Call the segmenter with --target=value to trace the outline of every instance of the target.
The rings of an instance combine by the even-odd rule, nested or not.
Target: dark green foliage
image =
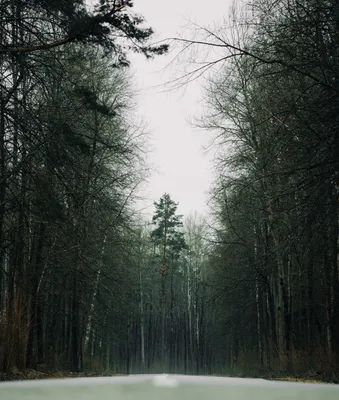
[[[155,213],[152,218],[152,222],[158,226],[152,231],[151,236],[156,244],[162,244],[164,239],[165,230],[166,230],[167,238],[169,245],[175,245],[175,244],[184,246],[183,233],[177,230],[184,225],[181,221],[183,215],[176,215],[176,212],[178,204],[171,199],[169,194],[165,193],[160,199],[159,203],[155,202],[154,203],[156,209]]]
[[[11,54],[31,53],[40,50],[46,50],[64,45],[72,42],[97,44],[110,53],[115,54],[118,66],[128,66],[127,51],[132,50],[143,54],[148,58],[165,53],[168,49],[168,45],[153,46],[146,44],[153,34],[153,29],[141,27],[145,20],[140,16],[120,9],[120,1],[102,1],[94,5],[94,11],[87,9],[83,1],[64,0],[60,1],[47,1],[43,0],[24,2],[17,0],[16,7],[22,15],[29,14],[35,16],[35,31],[23,20],[18,20],[22,34],[22,44],[18,37],[4,41],[0,45],[0,53]],[[50,25],[51,23],[60,35],[52,41],[48,39]],[[126,7],[133,8],[133,2],[126,2]],[[115,40],[117,35],[125,40],[123,42]],[[50,23],[46,23],[46,18],[50,19]],[[3,24],[7,19],[3,17]],[[4,10],[6,15],[6,4]]]
[[[112,116],[113,117],[115,116],[115,112],[110,110],[108,106],[104,104],[100,104],[100,102],[96,93],[85,87],[79,87],[75,89],[75,93],[78,94],[85,108],[89,110],[95,110],[103,114]]]

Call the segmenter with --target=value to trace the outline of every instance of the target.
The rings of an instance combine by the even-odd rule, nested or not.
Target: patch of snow
[[[176,387],[179,385],[179,381],[176,379],[166,374],[161,374],[163,375],[158,375],[153,378],[152,381],[152,382],[154,386],[163,387]]]

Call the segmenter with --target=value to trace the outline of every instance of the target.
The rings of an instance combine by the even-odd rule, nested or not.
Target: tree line
[[[209,276],[214,288],[213,301],[217,310],[218,320],[214,325],[215,335],[220,337],[213,348],[220,356],[219,365],[222,370],[243,374],[317,374],[335,377],[338,372],[339,338],[338,189],[338,136],[339,10],[337,1],[288,0],[276,1],[256,1],[237,6],[235,2],[230,17],[218,32],[201,28],[202,39],[191,44],[219,49],[218,73],[209,75],[205,93],[205,113],[197,123],[205,128],[213,131],[217,155],[215,160],[216,176],[211,195],[215,225],[214,252],[209,261]],[[198,70],[192,70],[190,75],[194,78]]]
[[[146,175],[144,134],[133,116],[133,91],[128,69],[127,51],[132,50],[141,52],[147,57],[166,52],[167,46],[153,47],[147,43],[153,32],[151,28],[146,28],[142,17],[132,13],[132,2],[125,2],[125,8],[117,1],[99,1],[91,9],[82,1],[9,0],[0,4],[0,213],[0,370],[35,368],[42,364],[77,371],[92,363],[110,365],[111,359],[117,359],[117,365],[126,358],[125,331],[131,313],[129,283],[133,274],[134,258],[126,268],[126,261],[131,254],[130,241],[135,212],[132,206],[137,187]]]

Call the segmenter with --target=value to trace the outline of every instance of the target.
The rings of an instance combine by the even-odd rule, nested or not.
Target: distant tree
[[[162,308],[161,343],[161,358],[164,368],[165,360],[165,329],[166,307],[166,286],[167,268],[168,256],[169,252],[173,257],[179,256],[180,252],[185,246],[184,234],[179,230],[183,225],[181,215],[176,215],[178,203],[175,203],[171,198],[169,194],[165,193],[160,199],[158,203],[154,202],[155,208],[155,212],[153,216],[152,221],[157,227],[151,232],[151,236],[155,244],[161,248],[162,269],[161,270],[162,283],[161,300]]]

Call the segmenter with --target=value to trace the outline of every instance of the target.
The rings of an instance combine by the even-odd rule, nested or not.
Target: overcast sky
[[[172,79],[175,72],[174,66],[161,72],[171,59],[173,54],[166,56],[160,56],[151,61],[147,61],[139,55],[132,55],[132,69],[135,74],[135,83],[139,91],[138,100],[138,112],[148,123],[148,130],[151,134],[151,146],[153,151],[149,158],[150,164],[157,167],[158,173],[153,172],[144,193],[148,199],[144,205],[148,208],[148,213],[153,214],[153,200],[157,201],[164,192],[168,192],[174,201],[179,202],[179,213],[186,215],[194,211],[205,214],[208,209],[205,204],[207,199],[206,192],[212,183],[211,156],[205,156],[202,147],[207,144],[211,134],[192,127],[188,121],[194,114],[198,114],[201,110],[198,103],[202,96],[202,82],[192,82],[185,92],[164,93],[162,89],[151,88]],[[231,0],[223,0],[205,1],[199,0],[134,0],[134,9],[145,17],[148,23],[156,32],[156,39],[161,39],[176,36],[189,21],[193,21],[205,26],[220,22],[227,15]]]

